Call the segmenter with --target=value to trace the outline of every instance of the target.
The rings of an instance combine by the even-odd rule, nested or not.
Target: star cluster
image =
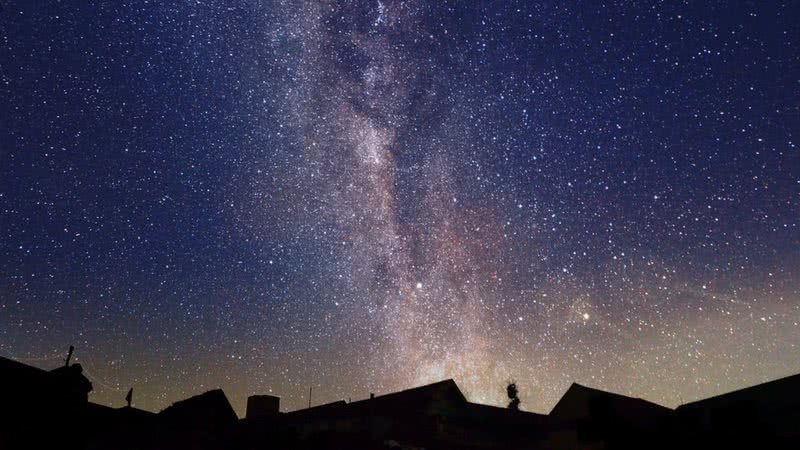
[[[137,406],[157,411],[175,400],[220,386],[241,414],[247,394],[272,393],[290,410],[312,403],[369,396],[453,377],[471,401],[504,405],[506,383],[516,381],[524,409],[546,413],[572,381],[651,400],[670,406],[800,371],[800,153],[797,149],[800,9],[794,1],[731,5],[724,2],[467,2],[395,0],[337,2],[285,1],[158,3],[7,2],[0,5],[0,283],[0,354],[43,367],[55,367],[71,343],[95,388],[93,401],[120,406],[129,386],[135,386]]]

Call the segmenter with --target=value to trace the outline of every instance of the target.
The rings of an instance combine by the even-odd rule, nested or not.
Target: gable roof
[[[466,399],[452,378],[442,381],[349,403],[339,401],[287,413],[287,418],[294,419],[307,420],[311,419],[361,415],[378,412],[390,415],[428,413],[436,413],[437,403],[445,402],[466,403]]]
[[[160,412],[159,416],[171,422],[189,426],[224,425],[232,424],[238,422],[238,417],[233,409],[224,393],[221,389],[215,389],[174,403],[170,406]]]
[[[466,398],[452,379],[447,379],[441,381],[383,395],[370,399],[361,400],[353,403],[372,402],[381,404],[400,403],[406,404],[413,403],[420,403],[425,402],[440,396],[450,396],[457,401],[466,402]]]
[[[575,383],[574,382],[553,408],[549,415],[556,418],[572,420],[591,416],[597,413],[596,408],[601,405],[618,416],[634,419],[644,419],[654,416],[658,417],[665,416],[670,413],[671,409],[640,398],[636,398],[592,388]]]

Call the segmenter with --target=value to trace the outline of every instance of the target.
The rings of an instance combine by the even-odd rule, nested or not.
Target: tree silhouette
[[[518,396],[518,389],[515,383],[511,382],[507,387],[507,394],[510,400],[508,407],[509,409],[517,411],[519,410],[519,406],[521,402]]]

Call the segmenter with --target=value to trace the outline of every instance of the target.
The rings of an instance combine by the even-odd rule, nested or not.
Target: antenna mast
[[[72,356],[74,351],[74,346],[72,345],[70,345],[67,357],[65,360],[65,367],[68,367]]]

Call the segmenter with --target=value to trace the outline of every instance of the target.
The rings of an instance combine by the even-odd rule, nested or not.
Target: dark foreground
[[[66,365],[50,372],[0,357],[1,400],[0,405],[0,449],[54,448],[117,449],[475,449],[596,449],[619,448],[800,448],[800,374],[670,409],[650,402],[573,384],[548,416],[470,403],[452,380],[349,403],[341,401],[288,413],[280,413],[278,396],[253,396],[248,399],[247,416],[239,420],[222,390],[213,390],[176,403],[157,414],[128,406],[116,409],[91,403],[87,397],[93,387],[78,364]]]

